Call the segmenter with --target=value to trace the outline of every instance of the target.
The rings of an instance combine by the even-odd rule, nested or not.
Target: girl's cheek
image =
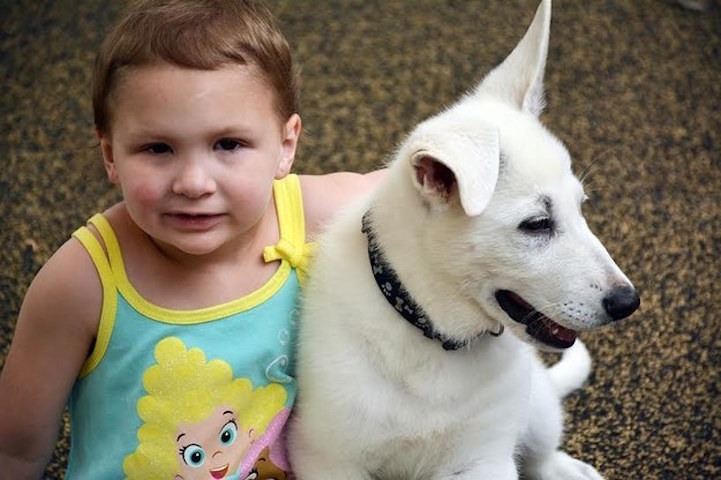
[[[136,202],[143,204],[152,204],[164,196],[164,188],[160,185],[151,183],[141,182],[132,188],[132,195],[135,199]]]

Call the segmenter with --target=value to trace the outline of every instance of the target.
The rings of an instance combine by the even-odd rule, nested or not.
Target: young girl
[[[267,470],[277,479],[289,473],[281,440],[283,427],[294,401],[295,387],[292,371],[296,297],[309,257],[309,241],[338,208],[371,188],[379,175],[336,174],[314,177],[289,174],[300,133],[296,80],[288,45],[264,10],[244,0],[144,0],[132,7],[105,39],[97,59],[93,100],[97,132],[108,178],[122,189],[124,201],[89,219],[47,262],[29,288],[0,381],[0,463],[4,477],[16,479],[40,477],[53,447],[61,414],[69,397],[72,432],[67,478],[221,478],[260,479]]]

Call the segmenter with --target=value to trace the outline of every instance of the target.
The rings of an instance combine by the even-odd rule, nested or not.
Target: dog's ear
[[[467,216],[477,216],[485,209],[493,194],[498,177],[500,154],[497,129],[490,127],[483,128],[476,125],[473,133],[440,129],[427,129],[421,128],[411,137],[412,152],[410,162],[413,168],[413,182],[422,195],[432,204],[446,205],[459,201]]]
[[[537,10],[533,21],[522,39],[507,58],[484,78],[476,90],[476,94],[484,96],[488,95],[499,98],[533,114],[539,116],[545,105],[543,82],[550,32],[551,10],[551,0],[543,0]]]

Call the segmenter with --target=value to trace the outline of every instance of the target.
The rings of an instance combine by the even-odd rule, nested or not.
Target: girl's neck
[[[116,232],[123,256],[127,276],[131,284],[147,301],[162,307],[180,310],[194,310],[229,302],[251,294],[266,283],[278,269],[279,262],[265,263],[262,257],[263,250],[266,246],[276,244],[279,238],[279,231],[274,205],[272,201],[266,213],[252,231],[208,255],[191,255],[159,244],[132,221],[122,204],[110,210],[107,214]]]

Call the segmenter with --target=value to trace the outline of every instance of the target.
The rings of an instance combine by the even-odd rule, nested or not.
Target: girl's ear
[[[293,113],[283,127],[283,132],[281,148],[281,157],[276,171],[275,178],[280,179],[286,176],[290,171],[294,160],[302,125],[300,116]]]
[[[120,183],[118,173],[114,161],[112,144],[110,143],[110,139],[107,135],[97,132],[98,140],[99,138],[101,152],[103,157],[104,165],[107,175],[111,183],[118,185]]]

